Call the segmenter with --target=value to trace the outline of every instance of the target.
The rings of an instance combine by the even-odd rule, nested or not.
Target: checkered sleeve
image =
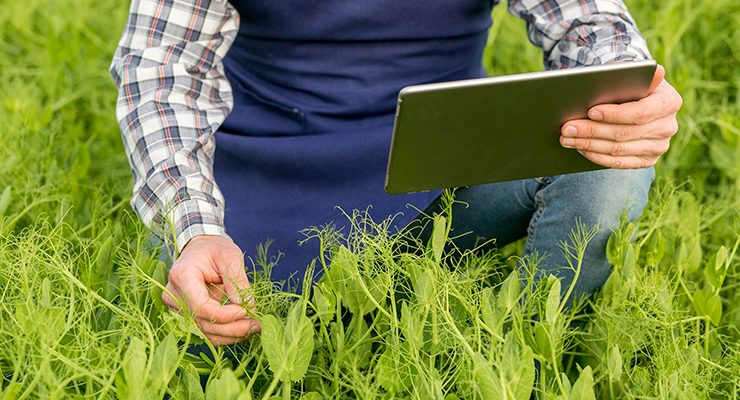
[[[528,35],[531,42],[542,49],[544,53],[543,61],[546,69],[559,69],[581,66],[606,64],[611,62],[649,59],[650,55],[645,39],[639,32],[635,23],[622,0],[508,0],[508,9],[510,13],[525,20],[527,24]]]
[[[223,225],[224,199],[213,178],[213,154],[215,146],[213,135],[233,107],[232,93],[221,62],[239,31],[239,14],[226,0],[133,0],[128,20],[111,65],[111,74],[119,89],[116,112],[123,139],[134,177],[132,206],[142,220],[179,253],[192,237],[203,234],[227,236]]]

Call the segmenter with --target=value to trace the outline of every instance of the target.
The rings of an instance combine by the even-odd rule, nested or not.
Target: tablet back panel
[[[640,61],[535,73],[443,83],[411,86],[400,91],[386,178],[386,192],[392,194],[405,193],[595,170],[604,168],[587,160],[575,150],[563,148],[559,143],[560,127],[568,120],[586,118],[588,110],[594,105],[638,100],[646,96],[656,67],[655,61]]]

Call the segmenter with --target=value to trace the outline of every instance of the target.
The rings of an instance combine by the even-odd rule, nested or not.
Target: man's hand
[[[638,101],[614,105],[598,105],[589,110],[587,119],[575,120],[565,123],[561,129],[560,144],[565,147],[577,149],[582,155],[593,162],[607,167],[623,169],[649,167],[655,164],[660,156],[668,150],[670,139],[678,130],[676,115],[682,104],[682,98],[671,85],[664,80],[665,70],[659,64],[653,79],[648,96]]]
[[[220,236],[204,236],[193,237],[183,249],[181,255],[174,263],[169,274],[169,281],[162,296],[164,302],[172,309],[178,310],[180,308],[167,291],[187,306],[206,337],[216,346],[241,342],[261,330],[260,323],[256,320],[248,317],[238,293],[239,288],[248,288],[249,284],[243,266],[243,255],[238,246],[228,239]],[[225,294],[232,304],[221,305]]]

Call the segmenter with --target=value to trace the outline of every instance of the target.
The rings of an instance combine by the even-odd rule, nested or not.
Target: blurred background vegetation
[[[92,285],[90,271],[97,267],[103,281],[128,264],[146,264],[146,232],[129,207],[131,176],[115,119],[116,90],[107,70],[127,16],[128,2],[105,0],[3,0],[0,5],[0,199],[0,382],[21,381],[23,393],[39,395],[31,383],[43,370],[48,353],[34,341],[20,342],[17,305],[29,301],[50,286],[75,305],[74,292],[86,301],[88,311],[97,312],[98,297],[75,291],[68,271],[88,276],[79,283]],[[647,209],[636,240],[652,240],[654,231],[660,231],[667,242],[665,260],[657,267],[666,278],[682,284],[682,291],[673,291],[675,307],[708,322],[713,311],[698,308],[693,300],[701,290],[712,287],[703,265],[724,246],[730,249],[737,246],[740,175],[740,3],[736,0],[625,0],[657,60],[666,67],[668,80],[685,99],[679,115],[680,129],[666,155],[658,163],[652,203]],[[721,298],[721,322],[696,330],[699,359],[706,373],[692,383],[698,392],[729,398],[737,395],[740,366],[737,349],[740,321],[740,278],[735,270],[738,258],[733,252],[723,287],[715,289]],[[494,9],[494,24],[484,62],[491,76],[542,70],[541,52],[527,42],[524,23],[508,15],[504,5]],[[99,339],[94,332],[112,328],[80,313],[78,324],[88,326],[87,336],[78,331],[74,339],[89,338],[88,357],[52,371],[62,388],[71,381],[88,379],[83,370],[92,371],[99,376],[115,375],[125,343]],[[675,365],[659,358],[642,373],[625,378],[645,393],[659,396],[657,382],[665,383]],[[142,320],[119,320],[115,329],[151,336]],[[22,327],[26,336],[49,329],[47,321],[28,319]],[[607,313],[611,326],[636,326],[645,320],[625,319]],[[651,268],[647,253],[638,251],[638,264]],[[112,301],[116,296],[111,283],[100,291]],[[116,354],[106,363],[93,354]],[[578,347],[587,361],[589,346]],[[606,319],[590,324],[594,332]],[[684,349],[691,347],[691,340],[683,342]],[[504,251],[515,254],[515,246]],[[655,345],[669,353],[672,349]]]

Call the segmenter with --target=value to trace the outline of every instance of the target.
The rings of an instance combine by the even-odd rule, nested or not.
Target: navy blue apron
[[[233,110],[216,134],[215,179],[226,200],[226,231],[247,255],[254,257],[257,245],[272,240],[269,255],[283,254],[272,274],[273,279],[301,278],[306,268],[319,254],[319,240],[310,240],[299,247],[303,229],[330,223],[347,233],[347,218],[339,211],[367,210],[377,223],[395,214],[394,229],[403,228],[439,195],[439,191],[402,195],[389,195],[384,192],[384,181],[398,90],[407,85],[483,77],[482,55],[486,43],[492,5],[490,0],[318,0],[230,0],[241,15],[240,31],[224,62],[226,74],[231,83],[235,102]]]

